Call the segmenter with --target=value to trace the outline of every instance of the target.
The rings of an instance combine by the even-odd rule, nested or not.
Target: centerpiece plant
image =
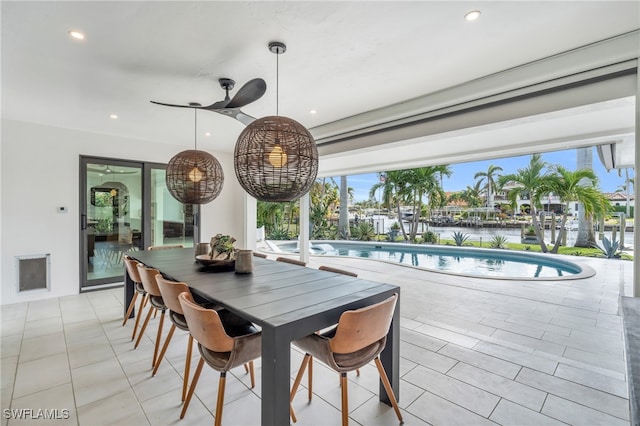
[[[209,255],[212,260],[231,260],[235,259],[236,250],[234,246],[236,239],[228,235],[218,234],[211,238],[210,243],[211,250]]]

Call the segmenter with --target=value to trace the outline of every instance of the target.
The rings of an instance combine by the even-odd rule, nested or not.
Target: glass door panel
[[[125,252],[139,249],[142,244],[143,215],[142,202],[142,164],[131,163],[112,160],[85,160],[82,165],[84,176],[84,188],[83,212],[81,212],[81,244],[83,280],[81,284],[82,288],[122,281],[123,271],[122,257]]]
[[[189,205],[184,205],[171,196],[166,186],[165,178],[167,173],[164,169],[156,168],[151,168],[151,186],[150,193],[151,207],[150,222],[151,226],[150,233],[151,246],[183,245],[185,247],[193,247],[197,228],[195,227],[197,210],[197,206]]]

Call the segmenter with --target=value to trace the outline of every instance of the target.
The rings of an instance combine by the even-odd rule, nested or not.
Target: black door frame
[[[165,170],[167,165],[162,163],[148,162],[106,157],[79,155],[79,162],[79,244],[79,291],[83,292],[122,286],[124,284],[122,278],[109,277],[91,280],[87,280],[88,265],[86,260],[88,248],[87,227],[87,164],[104,164],[112,166],[133,167],[139,167],[141,171],[142,207],[141,237],[138,242],[138,249],[142,250],[151,245],[151,171],[159,169]],[[200,240],[200,221],[199,206],[193,205],[194,219],[194,244]]]

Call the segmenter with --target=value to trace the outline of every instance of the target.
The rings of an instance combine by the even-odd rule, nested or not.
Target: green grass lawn
[[[605,258],[600,249],[594,248],[570,247],[560,246],[559,249],[558,254],[578,256],[593,257]],[[541,248],[539,244],[505,243],[505,249],[509,250],[541,252]],[[491,248],[490,241],[483,241],[481,246],[478,241],[471,242],[467,241],[463,246],[469,246],[487,248]],[[441,245],[456,245],[453,240],[442,239],[440,242]],[[623,253],[620,258],[626,260],[633,260],[633,256]]]

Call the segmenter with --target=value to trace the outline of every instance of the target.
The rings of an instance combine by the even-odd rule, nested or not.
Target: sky
[[[491,164],[502,168],[501,175],[515,173],[521,168],[525,168],[529,163],[531,155],[526,155],[515,157],[465,163],[451,164],[452,176],[443,178],[443,187],[446,192],[462,191],[468,186],[473,186],[476,181],[473,176],[478,172],[486,172]],[[607,172],[601,163],[594,148],[593,157],[593,169],[598,177],[600,190],[604,192],[614,192],[624,184],[624,170],[619,177],[617,169]],[[354,188],[354,202],[368,200],[371,187],[378,182],[378,175],[375,173],[348,176],[348,186]],[[559,164],[569,170],[575,170],[577,162],[576,149],[559,151],[542,154],[542,159],[551,164]],[[630,177],[634,177],[634,171],[630,168],[629,173]],[[339,177],[335,177],[335,182],[339,185]],[[376,199],[380,196],[378,191]]]

